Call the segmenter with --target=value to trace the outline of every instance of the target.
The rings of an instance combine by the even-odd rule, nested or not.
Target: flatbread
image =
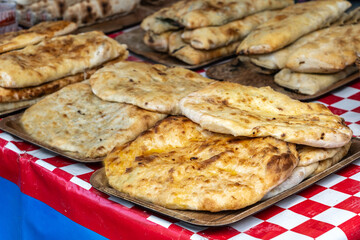
[[[135,9],[140,2],[140,0],[89,0],[87,1],[82,1],[78,3],[68,7],[65,11],[63,17],[64,20],[72,21],[78,24],[79,26],[92,24],[100,19],[114,15],[114,14],[125,15],[129,13]]]
[[[141,27],[146,31],[150,30],[158,34],[166,31],[179,29],[184,27],[188,29],[194,29],[202,27],[215,26],[223,25],[227,23],[261,11],[279,9],[286,7],[294,3],[294,0],[272,0],[264,1],[242,0],[234,1],[230,0],[194,0],[192,1],[186,0],[184,1],[178,1],[171,6],[160,10],[149,16],[143,20]]]
[[[67,76],[82,72],[86,69],[98,66],[107,61],[121,56],[125,59],[128,54],[125,45],[120,44],[116,41],[106,36],[102,32],[95,31],[74,35],[70,35],[51,38],[44,41],[37,45],[32,45],[20,50],[10,52],[0,55],[0,86],[7,88],[20,88],[34,86]]]
[[[340,152],[346,152],[348,151],[351,144],[351,140],[350,142],[343,146],[338,148],[316,148],[308,146],[299,145],[298,149],[299,155],[299,166],[306,166],[316,162],[319,162],[328,159],[332,158],[337,154]]]
[[[289,142],[317,147],[331,148],[340,147],[349,142],[352,136],[352,131],[344,122],[342,118],[332,113],[328,108],[321,104],[317,103],[303,103],[273,90],[269,87],[258,88],[229,82],[216,82],[198,91],[190,94],[180,101],[180,108],[183,114],[206,129],[211,131],[239,136],[261,137],[270,136]]]
[[[148,63],[140,62],[121,62],[105,67],[99,70],[91,77],[90,81],[94,94],[106,101],[122,102],[132,104],[148,110],[170,114],[179,114],[180,110],[178,104],[181,98],[206,86],[215,81],[204,77],[193,71],[178,67],[169,67],[158,64],[153,65]]]
[[[360,24],[353,25],[348,25],[335,27],[321,35],[313,41],[306,44],[296,50],[289,56],[285,66],[295,72],[314,73],[333,73],[338,72],[355,63],[356,57],[356,51],[360,51]]]
[[[35,99],[21,101],[9,102],[0,103],[0,114],[4,114],[4,112],[7,112],[19,109],[19,110],[30,106],[36,103],[42,99],[42,97],[38,97],[40,98],[33,98]]]
[[[237,54],[243,54],[247,55],[252,54],[263,54],[272,52],[284,47],[293,42],[297,39],[311,32],[329,25],[340,17],[351,5],[348,1],[336,0],[329,1],[312,1],[296,4],[283,9],[281,14],[259,26],[246,37],[239,46],[237,50]]]
[[[359,70],[354,64],[353,66],[349,66],[343,70],[337,73],[321,74],[302,73],[294,72],[287,68],[283,69],[274,76],[274,81],[279,85],[286,88],[291,89],[303,94],[309,95],[313,95],[327,88],[340,80],[345,78],[355,72]]]
[[[278,11],[265,11],[251,15],[239,20],[236,20],[221,26],[205,27],[192,30],[185,30],[183,34],[182,33],[182,38],[185,42],[190,44],[194,48],[202,50],[208,50],[217,48],[225,46],[233,42],[241,40],[260,24],[267,21],[271,18],[275,16]]]
[[[165,117],[166,115],[144,110],[132,105],[104,101],[92,94],[90,85],[86,83],[75,83],[64,88],[57,92],[46,97],[42,100],[25,111],[20,120],[24,129],[30,136],[36,140],[61,150],[62,151],[75,153],[82,157],[96,158],[105,156],[112,148],[118,144],[123,144],[135,138],[143,131],[154,125],[158,121]]]
[[[156,51],[160,52],[164,52],[167,53],[169,49],[169,36],[174,32],[170,31],[159,34],[155,34],[155,33],[151,31],[147,31],[144,36],[144,43],[148,46]]]
[[[0,103],[20,101],[23,101],[41,97],[42,96],[50,94],[68,85],[88,79],[96,70],[92,69],[93,70],[88,70],[83,73],[79,73],[75,75],[69,76],[62,78],[49,82],[43,84],[38,86],[23,88],[4,88],[0,87]]]
[[[30,45],[38,43],[46,38],[50,38],[54,36],[58,36],[67,34],[73,31],[77,28],[77,24],[67,21],[57,21],[53,22],[43,22],[38,24],[34,26],[29,29],[23,30],[16,32],[8,32],[0,35],[0,53],[22,48]]]
[[[332,157],[329,158],[325,160],[319,162],[319,166],[317,168],[310,176],[314,176],[322,172],[333,165],[337,163],[345,157],[349,150],[351,145],[351,142],[346,145]]]
[[[210,50],[199,50],[192,47],[184,42],[181,37],[182,32],[178,31],[171,34],[169,38],[169,54],[174,57],[190,65],[197,65],[208,61],[217,59],[235,54],[235,51],[240,42],[233,42],[226,46]]]
[[[115,148],[104,160],[106,173],[109,183],[112,187],[133,197],[141,199],[169,208],[180,209],[203,210],[215,212],[225,210],[233,210],[243,208],[260,200],[269,190],[283,181],[290,175],[297,163],[297,152],[294,145],[270,137],[264,138],[242,138],[213,133],[205,130],[185,117],[179,116],[173,116],[165,119],[130,143]]]
[[[265,200],[277,195],[285,191],[294,187],[300,183],[305,179],[308,177],[318,168],[319,164],[318,162],[315,162],[311,164],[306,166],[297,166],[293,171],[291,175],[283,182],[279,185],[274,188],[265,195],[262,200]]]
[[[277,70],[284,68],[288,59],[292,52],[309,42],[313,42],[319,35],[329,30],[326,28],[324,29],[318,30],[301,37],[293,43],[285,47],[273,52],[264,54],[240,55],[238,57],[241,62],[249,62],[257,66],[268,69]]]

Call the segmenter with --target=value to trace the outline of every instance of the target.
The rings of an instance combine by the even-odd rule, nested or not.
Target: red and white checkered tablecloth
[[[89,182],[91,174],[96,170],[102,167],[102,164],[89,164],[77,163],[23,141],[5,132],[0,132],[0,176],[17,184],[22,192],[43,202],[67,217],[83,226],[92,230],[107,238],[114,239],[234,239],[248,240],[262,239],[285,240],[289,239],[306,240],[310,239],[329,240],[347,239],[352,240],[360,239],[360,159],[320,181],[303,191],[285,199],[264,210],[238,222],[222,227],[200,227],[169,218],[135,205],[127,201],[114,197],[110,197],[94,189]],[[352,83],[323,97],[316,101],[326,105],[330,110],[344,118],[346,122],[354,132],[354,136],[360,137],[360,78]],[[136,57],[130,56],[128,60],[142,61]],[[205,74],[203,70],[199,70],[200,74]]]

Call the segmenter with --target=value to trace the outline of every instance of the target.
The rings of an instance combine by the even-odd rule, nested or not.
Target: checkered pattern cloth
[[[0,175],[18,184],[21,191],[42,201],[76,222],[108,238],[141,239],[147,238],[158,239],[240,239],[244,240],[265,239],[283,240],[292,239],[302,240],[313,239],[325,240],[340,239],[360,240],[360,159],[354,162],[336,173],[332,174],[303,191],[285,199],[262,211],[233,224],[221,227],[200,227],[169,218],[135,205],[127,201],[101,193],[93,188],[89,182],[90,177],[94,171],[102,167],[102,164],[88,164],[76,163],[67,159],[25,142],[4,132],[0,132],[0,157],[2,164]],[[356,136],[360,136],[360,79],[323,97],[317,101],[327,106],[330,110],[344,118]],[[129,60],[140,61],[142,60],[130,55]],[[204,75],[206,71],[202,70],[197,71]]]

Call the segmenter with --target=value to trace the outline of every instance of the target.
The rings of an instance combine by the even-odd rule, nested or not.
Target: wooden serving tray
[[[19,138],[38,146],[48,150],[57,154],[78,162],[87,163],[102,162],[104,158],[84,158],[75,153],[70,152],[66,152],[60,149],[51,146],[43,142],[38,141],[34,139],[28,134],[25,132],[21,125],[20,121],[21,115],[22,117],[23,112],[17,114],[6,117],[1,120],[0,121],[0,129],[9,133]]]
[[[312,184],[331,174],[349,164],[360,157],[360,139],[356,138],[352,138],[352,145],[347,155],[343,160],[320,173],[312,177],[305,180],[296,186],[277,195],[269,199],[257,203],[239,210],[229,211],[225,211],[214,213],[204,211],[176,210],[170,209],[142,200],[137,199],[132,197],[127,194],[118,191],[109,186],[106,177],[104,168],[99,169],[91,176],[90,181],[93,187],[100,191],[110,195],[118,197],[152,210],[158,213],[192,224],[204,226],[221,226],[233,223],[264,209],[278,202],[283,199],[296,193],[308,187]]]
[[[127,45],[129,50],[134,53],[146,58],[156,63],[160,63],[168,66],[172,66],[181,67],[189,69],[197,69],[224,59],[231,57],[231,55],[218,58],[207,61],[197,65],[190,65],[177,59],[177,58],[173,57],[166,53],[158,52],[155,51],[146,45],[144,44],[143,40],[145,31],[138,27],[128,32],[122,34],[114,38],[119,42]]]
[[[264,74],[260,73],[260,69],[251,64],[239,63],[237,59],[232,59],[234,60],[230,61],[209,67],[206,71],[206,75],[210,78],[226,81],[238,83],[249,86],[260,87],[269,86],[276,91],[280,92],[294,99],[306,101],[315,99],[326,94],[351,82],[360,77],[359,71],[339,81],[327,88],[313,95],[307,95],[296,92],[285,88],[278,85],[274,82],[274,76],[271,74]]]

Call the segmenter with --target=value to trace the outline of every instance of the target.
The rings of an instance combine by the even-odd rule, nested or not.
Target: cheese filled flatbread
[[[308,95],[312,95],[317,93],[327,88],[340,80],[345,78],[358,70],[357,66],[349,66],[340,72],[327,74],[318,74],[304,73],[294,72],[287,68],[283,69],[274,76],[274,81],[279,85],[286,88],[294,90],[300,93]]]
[[[328,108],[321,104],[317,103],[304,103],[293,99],[268,87],[259,88],[227,82],[216,82],[196,92],[190,94],[180,101],[180,107],[183,114],[206,129],[211,131],[239,136],[259,137],[270,136],[289,142],[317,147],[331,148],[340,147],[349,142],[352,136],[352,131],[344,122],[342,118],[332,113]]]
[[[243,54],[247,55],[252,54],[263,54],[272,52],[286,46],[302,36],[306,34],[329,25],[340,17],[351,5],[348,1],[336,0],[332,0],[330,1],[312,1],[296,4],[283,9],[280,14],[259,26],[246,37],[239,46],[237,50],[237,54]]]
[[[235,54],[236,49],[240,42],[233,42],[226,46],[214,49],[208,50],[199,50],[192,47],[184,42],[181,37],[182,32],[178,31],[171,34],[169,38],[169,54],[174,57],[190,65],[196,65],[212,60],[218,59],[222,57],[226,57]]]
[[[45,40],[37,45],[32,45],[20,50],[10,52],[0,55],[0,86],[7,88],[20,88],[34,86],[57,79],[82,72],[86,69],[98,66],[107,61],[121,56],[125,59],[128,54],[126,49],[126,45],[122,45],[100,32],[95,31],[74,35],[61,36]]]
[[[140,2],[140,0],[88,0],[86,1],[82,1],[73,5],[68,7],[64,12],[63,19],[66,20],[72,21],[78,24],[79,26],[84,25],[92,24],[100,19],[108,17],[114,15],[114,14],[125,15],[129,13],[135,9]]]
[[[105,67],[99,70],[91,77],[90,81],[94,94],[106,101],[120,102],[132,104],[148,110],[170,114],[179,114],[180,110],[178,104],[181,98],[206,86],[214,81],[204,77],[193,71],[178,67],[169,67],[158,64],[152,64],[141,62],[121,62]]]
[[[71,22],[65,21],[56,21],[54,22],[43,22],[38,24],[34,26],[29,29],[23,30],[16,32],[8,32],[0,35],[0,53],[22,48],[30,45],[38,43],[46,38],[50,38],[54,36],[58,36],[67,34],[73,31],[77,28],[76,24]]]
[[[333,73],[338,72],[355,63],[356,57],[356,51],[360,51],[360,24],[353,25],[349,25],[333,27],[317,38],[315,40],[304,45],[292,52],[287,61],[285,67],[297,72],[312,73]]]
[[[245,138],[213,133],[205,130],[185,117],[175,116],[163,120],[131,142],[115,148],[104,160],[106,173],[110,186],[133,197],[145,200],[168,208],[179,209],[202,210],[214,212],[225,210],[233,210],[243,208],[260,200],[268,191],[282,182],[289,176],[297,164],[297,153],[295,145],[271,137],[261,138]]]
[[[46,97],[42,100],[25,111],[20,121],[25,131],[33,138],[38,141],[66,152],[70,152],[82,157],[96,158],[105,156],[112,148],[118,144],[123,144],[135,138],[143,131],[154,125],[158,121],[167,115],[147,111],[132,105],[126,104],[103,101],[97,97],[92,93],[90,85],[86,83],[75,83],[64,88]]]
[[[243,38],[259,25],[264,22],[275,16],[278,11],[265,11],[263,12],[257,13],[246,17],[239,20],[236,20],[221,26],[205,27],[192,30],[185,30],[182,35],[182,39],[193,47],[197,49],[208,50],[216,48],[225,46],[233,42],[241,40]]]

